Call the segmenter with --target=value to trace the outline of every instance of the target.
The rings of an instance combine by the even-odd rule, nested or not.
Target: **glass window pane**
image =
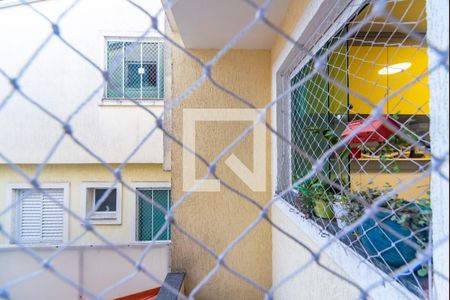
[[[99,212],[114,212],[116,211],[117,199],[117,191],[116,189],[112,189],[109,194],[96,211]],[[96,189],[95,192],[95,206],[99,203],[103,196],[108,190],[109,189]]]
[[[127,63],[127,83],[126,87],[129,88],[140,88],[140,83],[141,81],[139,71],[141,67],[140,64],[136,63]]]
[[[156,63],[146,63],[148,64],[143,64],[144,73],[143,76],[143,87],[156,87],[157,85],[157,67]]]
[[[123,58],[123,42],[111,42],[111,41],[107,43],[107,66],[110,78],[110,82],[108,83],[106,97],[109,98],[122,98],[123,94]]]
[[[153,205],[151,201],[152,201],[167,210],[170,208],[170,190],[140,190],[140,192],[146,196],[150,202],[140,196],[138,202],[137,227],[137,239],[141,241],[162,240],[160,241],[170,240],[170,224],[158,238],[157,236],[158,232],[165,226],[165,215],[164,211],[160,210],[157,205]]]
[[[125,98],[136,99],[141,99],[141,76],[139,73],[139,69],[141,66],[141,44],[136,42],[125,42],[125,47]]]

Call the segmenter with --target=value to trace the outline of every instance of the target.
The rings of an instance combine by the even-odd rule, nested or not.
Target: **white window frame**
[[[116,212],[112,213],[96,212],[92,214],[90,219],[90,223],[94,224],[105,225],[118,225],[122,224],[122,184],[118,183],[114,184],[114,182],[81,182],[81,214],[83,218],[86,218],[88,213],[92,210],[93,206],[92,206],[95,201],[95,193],[90,194],[89,190],[102,189],[107,189],[112,188],[116,189]],[[89,199],[90,195],[93,199]]]
[[[146,106],[164,106],[164,101],[166,93],[166,86],[165,81],[167,77],[166,70],[166,63],[167,63],[165,54],[161,55],[159,48],[164,47],[163,53],[166,53],[165,41],[162,37],[156,36],[152,37],[130,36],[125,37],[123,36],[103,35],[104,39],[104,70],[107,70],[108,66],[108,53],[107,48],[108,42],[123,42],[140,43],[142,48],[142,43],[154,42],[159,44],[158,49],[157,74],[157,88],[159,92],[160,87],[161,75],[163,82],[164,93],[163,97],[153,98],[135,99],[131,100],[124,98],[107,98],[107,90],[108,86],[105,85],[103,93],[102,99],[99,104],[101,106],[136,106],[136,103]],[[162,72],[158,68],[160,60],[163,60],[164,64]],[[125,83],[125,76],[123,79]]]
[[[333,234],[329,233],[318,226],[314,221],[305,219],[304,215],[285,201],[277,201],[274,206],[279,209],[305,233],[319,248],[331,243],[333,243],[323,252],[334,260],[337,265],[349,275],[350,279],[361,286],[368,286],[382,278],[386,279],[387,284],[372,291],[371,296],[376,299],[390,295],[396,299],[402,299],[406,296],[411,299],[419,299],[413,293],[395,281],[390,280],[389,276],[387,275],[346,245],[337,243]],[[366,0],[336,0],[342,3],[348,4],[346,9],[342,4],[343,10],[330,17],[336,19],[331,27],[324,28],[320,26],[334,1],[328,2],[324,0],[312,3],[305,12],[303,20],[297,25],[293,35],[299,44],[304,45],[313,53],[317,53],[327,41],[337,34],[353,15],[366,4]],[[306,54],[288,42],[273,67],[273,99],[277,98],[290,88],[292,75],[299,71],[309,60]],[[273,162],[273,185],[275,194],[292,185],[291,147],[279,139],[273,146],[273,152],[275,156]],[[276,115],[272,123],[279,133],[291,140],[290,108],[291,98],[289,94],[276,104]],[[310,40],[313,35],[321,36],[315,40]]]
[[[130,230],[131,240],[138,243],[149,243],[145,241],[139,241],[137,238],[137,228],[138,224],[137,220],[138,210],[138,204],[139,198],[135,190],[142,189],[142,190],[149,189],[171,189],[172,187],[170,182],[164,181],[158,181],[156,182],[133,182],[129,185],[133,190],[133,199],[134,207],[131,211],[131,226]],[[154,243],[161,243],[165,244],[167,243],[171,243],[170,239],[167,241],[157,241]]]
[[[17,220],[18,212],[19,207],[15,206],[5,215],[6,220],[5,225],[5,231],[15,238],[17,238],[18,230],[18,224]],[[27,189],[34,189],[29,183],[12,183],[7,185],[6,192],[6,202],[8,208],[17,200],[17,191]],[[52,189],[63,189],[63,204],[66,210],[70,210],[70,183],[41,183],[41,190]],[[63,237],[62,244],[69,242],[69,219],[68,212],[64,209],[63,218]],[[42,243],[34,243],[29,245],[49,245],[54,246],[54,243],[40,242]],[[12,239],[8,242],[11,244],[16,244]]]

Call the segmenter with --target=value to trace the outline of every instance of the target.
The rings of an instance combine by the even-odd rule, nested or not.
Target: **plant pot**
[[[365,249],[370,256],[376,256],[381,258],[393,268],[398,269],[416,258],[416,249],[407,244],[403,241],[400,242],[400,239],[390,232],[378,225],[377,224],[374,219],[369,219],[362,224],[358,229],[358,233],[361,237],[361,241]],[[412,232],[409,228],[403,227],[391,219],[391,214],[383,212],[380,212],[375,215],[378,220],[383,220],[382,223],[403,237],[411,236]],[[409,241],[416,243],[415,238],[410,238]]]
[[[334,213],[332,208],[330,206],[329,202],[322,200],[315,200],[314,211],[317,217],[324,219],[331,219],[334,217]]]
[[[340,229],[344,229],[348,224],[347,220],[346,222],[347,217],[349,214],[349,212],[341,203],[337,202],[338,203],[333,203],[333,208],[334,216],[335,216],[337,220],[337,224]],[[336,199],[338,197],[337,195]]]

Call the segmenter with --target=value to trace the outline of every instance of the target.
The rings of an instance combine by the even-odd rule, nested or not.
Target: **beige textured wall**
[[[291,2],[289,8],[280,29],[288,35],[292,36],[300,19],[301,19],[307,7],[310,3],[310,0],[303,0],[301,1],[295,0]],[[283,49],[287,44],[291,44],[290,42],[280,35],[279,35],[276,40],[272,49],[272,62],[274,63],[279,57]]]
[[[101,165],[48,165],[39,178],[41,183],[69,183],[69,207],[71,211],[82,216],[81,191],[81,186],[82,182],[113,182],[113,175]],[[134,241],[133,228],[135,225],[134,215],[136,195],[122,186],[122,224],[118,225],[95,225],[98,232],[112,242],[123,243]],[[164,172],[161,165],[147,164],[130,164],[125,167],[123,171],[123,178],[127,183],[138,182],[170,182],[170,173]],[[6,165],[0,165],[0,212],[6,208],[7,189],[9,184],[25,183],[24,179]],[[83,232],[84,230],[79,221],[71,217],[69,221],[69,240],[73,239]],[[89,233],[82,238],[77,244],[96,243],[102,243],[98,238],[90,233]],[[20,167],[31,177],[35,171],[36,165],[21,165]],[[7,215],[0,216],[0,222],[7,222]],[[4,236],[0,236],[0,244],[6,242]]]
[[[189,197],[175,212],[176,219],[179,225],[207,245],[217,253],[221,252],[258,217],[260,210],[245,200],[222,187],[221,192],[213,193],[198,192]],[[220,83],[253,103],[256,107],[262,107],[269,101],[271,92],[271,51],[243,50],[232,50],[214,66],[213,77]],[[245,276],[266,287],[270,287],[272,274],[271,265],[271,229],[267,222],[262,222],[234,248],[226,257],[227,264]],[[172,270],[183,270],[187,272],[186,291],[190,292],[215,266],[215,260],[208,254],[174,228],[173,239]],[[210,161],[224,148],[234,140],[250,123],[238,123],[232,124],[224,122],[213,123],[207,122],[197,124],[197,152]],[[182,113],[184,108],[245,108],[247,107],[214,87],[209,83],[205,83],[173,111],[173,132],[177,138],[182,139]],[[258,290],[224,270],[220,270],[202,290],[196,299],[262,299],[263,295]],[[178,50],[173,52],[173,96],[179,95],[201,76],[201,68]],[[270,199],[270,178],[267,174],[267,192],[263,193],[254,193],[227,167],[221,161],[217,169],[219,176],[236,188],[257,200],[262,205]],[[174,143],[172,147],[173,196],[174,202],[184,194],[182,180],[182,149]],[[252,134],[232,151],[252,171]],[[216,50],[192,50],[193,54],[206,61],[214,56]],[[203,177],[207,169],[199,162],[196,166],[197,178]],[[270,174],[270,155],[267,155],[267,173]],[[270,137],[267,133],[267,153],[270,153]]]

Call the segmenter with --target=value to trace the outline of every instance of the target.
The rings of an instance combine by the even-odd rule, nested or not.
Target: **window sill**
[[[283,218],[287,218],[303,233],[311,239],[318,248],[327,246],[323,253],[330,257],[350,279],[362,287],[370,286],[374,283],[384,279],[386,284],[372,290],[370,296],[374,299],[383,299],[385,295],[392,295],[392,299],[402,299],[406,298],[419,300],[416,296],[384,273],[369,262],[362,259],[360,255],[350,248],[335,239],[333,235],[312,221],[305,218],[304,215],[284,200],[280,200],[275,203],[272,209],[278,210]]]
[[[120,225],[123,223],[117,218],[113,219],[109,218],[102,218],[94,217],[89,220],[90,223],[94,225]]]
[[[108,245],[102,244],[90,244],[88,243],[71,245],[69,246],[65,243],[57,243],[53,244],[43,243],[37,244],[0,244],[0,252],[7,251],[20,250],[24,247],[41,250],[50,249],[58,249],[62,248],[73,249],[103,249],[112,248]],[[114,243],[115,247],[122,248],[147,248],[150,244],[153,247],[167,247],[171,245],[171,240],[166,241],[156,241],[154,242],[132,241],[128,243]]]
[[[121,99],[102,99],[100,103],[99,102],[99,106],[116,107],[122,106],[135,107],[139,107],[139,105],[146,106],[160,107],[164,106],[164,99],[142,99],[131,101],[133,100]]]

